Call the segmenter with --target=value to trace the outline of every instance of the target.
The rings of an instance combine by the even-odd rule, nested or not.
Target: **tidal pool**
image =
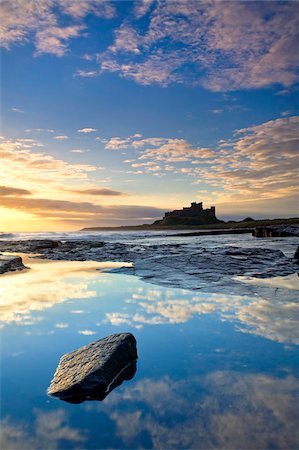
[[[109,273],[118,263],[51,261],[28,259],[29,270],[0,276],[2,351],[2,398],[1,449],[110,449],[133,448],[177,449],[186,448],[209,449],[296,449],[299,443],[298,426],[298,294],[295,277],[278,277],[266,286],[267,296],[254,295],[242,296],[173,289],[146,283],[133,276]],[[129,330],[136,337],[139,357],[135,377],[118,387],[103,401],[90,401],[75,406],[47,396],[46,391],[61,355],[102,337]],[[254,284],[253,279],[243,279],[244,283]],[[273,292],[272,301],[269,295],[271,288]]]

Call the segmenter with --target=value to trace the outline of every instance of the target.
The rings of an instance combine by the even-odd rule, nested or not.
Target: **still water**
[[[1,276],[2,378],[2,442],[1,449],[120,449],[124,448],[187,449],[297,449],[299,445],[298,428],[298,319],[298,292],[297,275],[272,279],[270,286],[274,293],[277,288],[289,295],[273,296],[273,301],[256,295],[246,296],[213,294],[161,287],[146,283],[133,276],[109,273],[117,264],[87,262],[51,261],[28,259],[31,269]],[[46,392],[61,355],[107,335],[126,331],[132,332],[136,338],[139,357],[135,377],[118,387],[102,402],[92,401],[74,405],[47,396]]]

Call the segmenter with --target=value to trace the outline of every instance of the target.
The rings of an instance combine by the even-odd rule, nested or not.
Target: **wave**
[[[10,233],[0,232],[0,239],[11,239],[15,237],[16,235],[12,233]]]

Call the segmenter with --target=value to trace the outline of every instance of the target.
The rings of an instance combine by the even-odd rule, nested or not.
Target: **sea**
[[[259,281],[267,284],[267,296],[261,290],[252,288],[230,293],[228,288],[209,292],[209,288],[194,290],[166,286],[128,274],[114,272],[123,262],[57,261],[34,258],[24,254],[23,261],[30,269],[0,275],[1,340],[1,449],[35,449],[243,449],[299,449],[298,395],[299,391],[299,288],[297,270],[286,276],[276,276]],[[71,404],[47,395],[47,389],[62,355],[108,335],[129,331],[136,337],[138,356],[136,376],[114,389],[103,401],[89,401],[79,404]],[[207,251],[218,246],[280,250],[289,258],[293,256],[298,243],[296,238],[255,239],[248,234],[191,237],[175,236],[176,232],[142,232],[60,233],[1,233],[0,239],[19,240],[23,239],[96,240],[161,246],[166,242],[193,245],[200,243]]]

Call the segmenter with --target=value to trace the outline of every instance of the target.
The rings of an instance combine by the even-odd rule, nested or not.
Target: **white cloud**
[[[12,111],[18,113],[23,113],[25,112],[21,109],[16,107],[11,108]]]
[[[77,70],[76,74],[79,76],[83,77],[92,78],[98,75],[99,73],[98,71],[90,70]]]
[[[146,436],[150,448],[184,449],[189,448],[200,448],[235,449],[269,449],[273,443],[279,448],[296,448],[298,437],[296,394],[298,390],[298,380],[293,376],[288,374],[276,376],[250,370],[213,371],[198,375],[198,358],[195,364],[188,368],[188,374],[181,378],[172,378],[168,376],[138,379],[132,386],[124,387],[122,394],[116,392],[106,406],[110,418],[115,424],[115,433],[122,441],[122,447],[133,448]],[[94,407],[95,411],[103,412],[102,408]],[[214,359],[219,358],[215,352]]]
[[[87,127],[85,128],[84,128],[77,130],[77,132],[82,133],[90,133],[98,131],[96,130],[98,129]]]
[[[0,33],[0,42],[2,46],[8,49],[15,44],[27,42],[31,39],[35,42],[36,48],[35,55],[40,55],[46,53],[54,54],[56,56],[63,56],[68,49],[69,41],[74,38],[80,37],[84,37],[85,24],[81,21],[89,14],[93,14],[97,16],[109,19],[115,16],[116,11],[112,3],[104,0],[82,0],[78,1],[66,0],[30,0],[13,0],[0,2],[0,11],[2,19],[2,25]],[[61,19],[68,15],[68,20],[75,22],[66,27],[60,25]]]
[[[9,417],[5,417],[1,422],[1,442],[4,449],[17,449],[24,448],[28,449],[45,448],[51,448],[55,449],[60,448],[66,442],[70,445],[83,446],[86,441],[86,434],[79,428],[73,428],[69,422],[69,417],[64,409],[60,408],[46,412],[36,409],[34,411],[34,420],[30,425],[24,421],[14,421]]]
[[[65,329],[69,327],[69,324],[65,323],[61,323],[63,322],[59,323],[56,323],[54,326],[57,328],[61,329]]]
[[[119,72],[121,76],[132,79],[141,84],[158,84],[164,86],[174,82],[183,82],[199,84],[213,91],[226,91],[243,88],[260,88],[277,83],[287,87],[295,83],[297,79],[296,69],[299,65],[297,36],[298,22],[297,6],[295,2],[280,3],[276,2],[268,2],[260,3],[227,1],[224,8],[222,2],[191,0],[187,2],[171,2],[163,1],[156,3],[151,12],[148,26],[146,30],[140,28],[138,21],[125,21],[116,32],[114,44],[105,52],[97,57],[102,71]],[[147,12],[151,6],[151,1],[137,5],[135,12],[137,19]]]
[[[72,153],[79,153],[83,154],[81,153],[86,153],[90,151],[89,149],[73,149],[69,151]]]
[[[49,53],[59,57],[64,56],[68,48],[68,41],[72,38],[76,38],[80,36],[84,28],[78,25],[72,25],[64,28],[55,26],[49,27],[40,31],[37,31],[35,39],[36,49],[35,55],[41,55],[39,54]]]
[[[209,111],[212,112],[214,114],[220,114],[224,112],[224,110],[222,109],[213,109]]]
[[[276,280],[277,285],[270,285],[277,290],[270,300],[259,296],[250,298],[237,295],[194,293],[182,290],[178,293],[170,291],[164,293],[159,289],[152,289],[143,288],[137,293],[133,294],[129,302],[138,305],[138,311],[131,314],[127,313],[112,312],[105,315],[106,322],[116,325],[129,325],[134,327],[147,324],[154,325],[167,323],[171,324],[186,323],[195,316],[208,314],[217,313],[223,321],[233,321],[237,330],[241,332],[254,334],[278,342],[289,344],[298,344],[299,340],[297,335],[299,307],[295,300],[296,295],[291,293],[287,299],[285,288],[293,290],[298,289],[297,274]],[[239,281],[260,284],[254,278],[249,280],[238,277]],[[263,287],[268,284],[260,282]]]
[[[43,264],[36,260],[25,261],[33,270],[20,272],[12,284],[10,279],[4,277],[1,281],[1,324],[17,323],[19,325],[27,325],[31,322],[36,320],[36,313],[44,311],[70,299],[88,299],[96,296],[96,292],[90,288],[90,281],[97,278],[97,273],[94,269],[102,267],[101,263],[94,262],[66,261],[52,261],[46,269]],[[56,323],[55,328],[66,328],[68,325],[64,323]],[[45,288],[44,279],[51,279],[51,283]],[[73,273],[76,277],[70,281],[69,276]],[[38,321],[43,320],[43,318],[38,318]]]
[[[131,143],[131,138],[123,139],[119,137],[114,137],[108,140],[102,140],[103,143],[104,141],[105,147],[106,149],[113,150],[124,149],[129,147]]]
[[[75,180],[87,178],[87,173],[97,170],[94,166],[82,164],[71,164],[62,160],[56,159],[51,155],[35,150],[44,147],[40,142],[32,139],[1,139],[0,144],[1,176],[2,181],[7,185],[16,184],[20,184],[30,190],[34,189],[43,189],[45,178],[48,184],[63,182],[71,179]]]
[[[161,138],[134,139],[133,137],[125,138],[114,138],[106,142],[106,149],[114,149],[131,148],[137,150],[136,159],[125,160],[134,168],[140,168],[149,173],[157,171],[164,173],[171,171],[192,176],[195,184],[204,184],[214,191],[214,201],[221,202],[235,201],[237,195],[238,201],[276,198],[281,197],[294,197],[298,191],[297,174],[297,169],[299,165],[298,145],[298,134],[299,118],[295,116],[277,119],[254,126],[235,131],[233,139],[219,141],[218,148],[207,148],[195,147],[185,139]]]
[[[67,140],[68,138],[68,136],[64,135],[56,135],[58,136],[54,136],[54,139],[64,141],[62,140]]]
[[[78,333],[83,335],[90,336],[96,334],[96,332],[91,330],[79,330]]]

